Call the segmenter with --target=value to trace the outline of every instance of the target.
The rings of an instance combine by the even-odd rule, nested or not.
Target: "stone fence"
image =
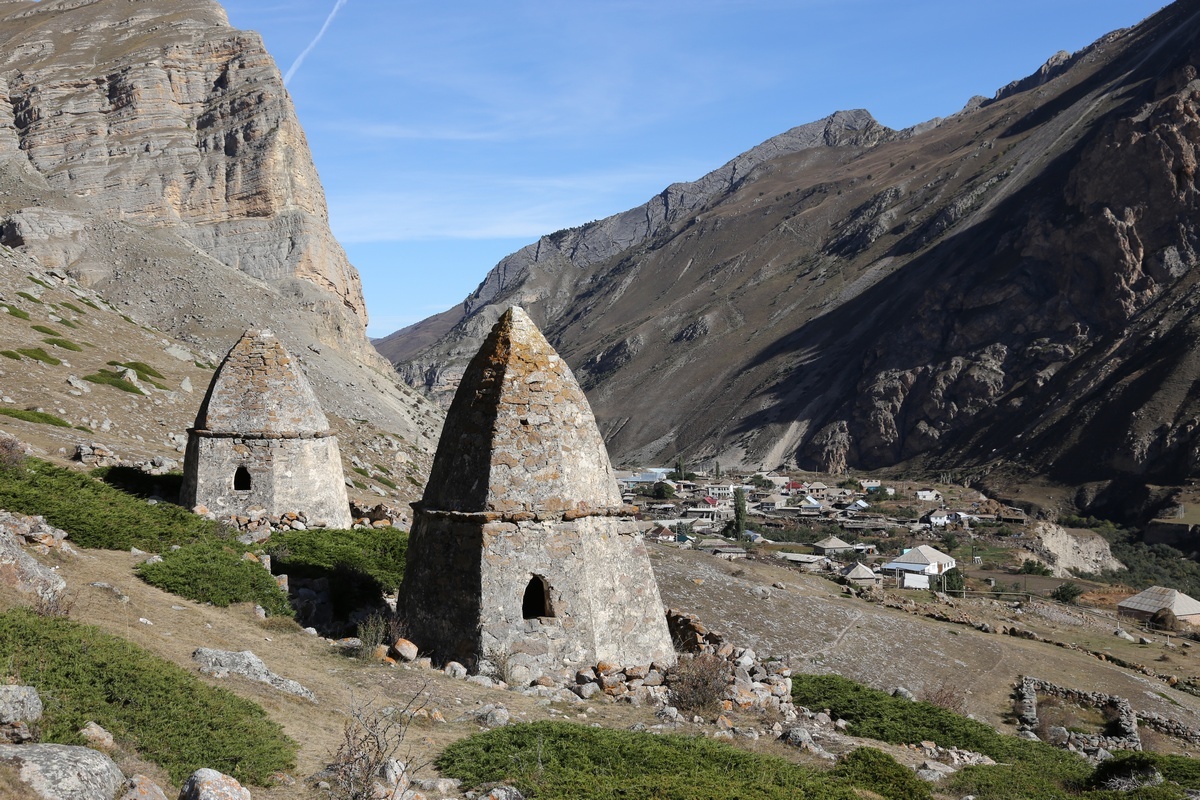
[[[1138,719],[1128,701],[1118,696],[1097,692],[1086,692],[1067,688],[1027,676],[1021,676],[1016,687],[1016,709],[1019,723],[1018,730],[1027,738],[1039,738],[1038,695],[1057,697],[1094,708],[1110,709],[1113,714],[1110,731],[1107,735],[1080,733],[1056,726],[1050,728],[1046,738],[1051,745],[1082,751],[1089,756],[1098,757],[1101,749],[1110,751],[1116,749],[1141,751],[1142,745],[1138,730]]]

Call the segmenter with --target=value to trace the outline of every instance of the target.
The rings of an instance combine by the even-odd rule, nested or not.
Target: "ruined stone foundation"
[[[465,373],[446,422],[424,498],[416,505],[401,600],[411,639],[441,662],[455,660],[476,668],[482,661],[503,662],[509,672],[526,677],[608,661],[623,665],[672,664],[675,660],[664,612],[641,533],[621,500],[613,471],[586,399],[568,368],[521,309],[512,308],[502,317]]]

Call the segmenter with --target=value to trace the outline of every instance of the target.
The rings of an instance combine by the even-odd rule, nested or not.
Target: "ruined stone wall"
[[[185,460],[185,479],[181,492],[181,503],[187,507],[204,506],[221,518],[231,515],[248,515],[252,509],[262,509],[272,515],[304,511],[311,527],[349,528],[351,522],[347,497],[336,438],[327,436],[304,438],[245,438],[201,436],[194,432],[190,435]],[[241,491],[234,488],[234,477],[239,467],[245,467],[250,477],[250,489]]]

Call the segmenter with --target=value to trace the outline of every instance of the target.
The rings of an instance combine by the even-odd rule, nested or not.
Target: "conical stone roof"
[[[310,436],[329,432],[329,424],[311,387],[288,352],[269,329],[249,329],[233,347],[218,368],[196,419],[195,429],[221,435]]]
[[[432,510],[510,514],[578,514],[619,509],[623,504],[611,464],[588,401],[570,370],[521,307],[512,307],[502,315],[463,375],[445,422],[421,507]]]

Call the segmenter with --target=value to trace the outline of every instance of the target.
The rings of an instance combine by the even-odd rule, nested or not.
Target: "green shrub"
[[[63,302],[59,304],[65,308],[77,314],[82,315],[87,315],[84,311],[71,303],[67,302]]]
[[[1074,582],[1067,582],[1055,588],[1050,594],[1051,598],[1064,603],[1073,604],[1084,593],[1084,589]]]
[[[274,578],[260,563],[243,558],[248,549],[233,542],[207,539],[183,546],[179,549],[164,553],[160,562],[139,564],[137,574],[149,584],[182,597],[223,607],[234,603],[251,602],[261,605],[269,615],[289,616],[293,613],[286,596],[276,583]]]
[[[7,313],[20,319],[26,320],[30,320],[30,315],[22,309],[9,305],[11,306],[6,306]]]
[[[49,337],[42,340],[51,345],[67,350],[77,352],[82,352],[83,348],[79,345],[67,339],[59,337]]]
[[[149,378],[155,378],[164,379],[165,375],[149,365],[139,361],[124,362],[110,361],[106,363],[110,366],[117,366],[125,368],[132,369],[137,373],[140,380],[145,380]]]
[[[100,310],[98,305],[89,299],[85,298],[81,298],[81,302],[96,310]]]
[[[219,526],[176,505],[165,503],[150,505],[143,500],[107,485],[93,477],[29,458],[24,469],[0,472],[0,508],[19,513],[43,515],[49,523],[68,532],[73,543],[81,547],[124,550],[134,547],[158,552],[173,544],[182,544],[215,534]]]
[[[17,361],[21,360],[20,354],[14,351],[10,350],[0,350],[0,355]]]
[[[59,332],[47,326],[41,325],[34,325],[30,327],[35,331],[50,336],[62,336]]]
[[[26,276],[28,280],[29,280],[37,285],[47,289],[52,287],[39,279],[32,276]]]
[[[781,758],[750,753],[711,739],[594,728],[557,721],[507,726],[461,740],[449,746],[434,762],[443,776],[460,779],[468,788],[501,781],[514,783],[526,796],[534,795],[540,800],[654,798],[658,800],[733,800],[737,798],[760,800],[847,800],[860,797],[843,779],[832,778]]]
[[[397,485],[393,481],[386,477],[382,476],[376,476],[375,480],[379,483],[392,489],[395,490],[397,489]]]
[[[137,394],[142,394],[141,390],[136,386],[123,378],[117,373],[107,370],[101,370],[96,373],[83,376],[83,379],[93,383],[112,386],[126,392]]]
[[[248,783],[265,785],[274,771],[291,769],[298,748],[259,706],[226,690],[208,686],[187,671],[101,630],[59,618],[40,617],[23,608],[0,614],[0,663],[19,674],[21,682],[37,687],[46,705],[42,725],[43,742],[84,744],[77,731],[92,720],[111,732],[119,742],[131,744],[142,757],[162,766],[177,785],[197,768],[211,767]]]
[[[835,718],[840,717],[851,723],[847,733],[895,744],[904,744],[930,740],[944,747],[957,747],[983,753],[1001,763],[995,766],[965,768],[952,777],[950,785],[958,796],[973,794],[980,800],[1023,800],[1030,798],[1064,798],[1085,782],[1092,771],[1089,765],[1076,755],[1040,742],[1032,742],[1001,734],[989,726],[928,703],[895,698],[884,692],[866,687],[836,675],[802,675],[793,677],[793,702],[811,708],[829,708]]]
[[[898,763],[889,755],[871,747],[862,747],[851,752],[841,759],[831,774],[844,779],[852,785],[869,790],[891,800],[919,800],[933,797],[929,784],[917,777],[912,770]]]
[[[0,407],[0,415],[2,415],[21,420],[34,423],[47,424],[59,427],[71,427],[70,423],[54,415],[48,413],[35,411],[17,409],[5,408]]]
[[[408,537],[404,531],[388,528],[353,530],[315,529],[304,531],[287,531],[274,533],[265,547],[278,571],[301,578],[325,578],[329,582],[332,608],[335,616],[345,618],[361,607],[380,607],[384,593],[395,592],[403,578]]]
[[[59,319],[58,322],[63,325],[69,328],[73,329],[77,329],[78,325],[74,322],[70,320],[64,319]]]
[[[31,302],[41,305],[43,304],[41,300],[37,297],[31,294],[24,292],[16,292],[17,296],[21,297]]]
[[[22,355],[49,365],[54,366],[61,365],[61,360],[50,355],[42,348],[18,348],[17,352]]]
[[[364,467],[354,466],[351,470],[362,476],[370,478],[370,474],[368,470]]]

